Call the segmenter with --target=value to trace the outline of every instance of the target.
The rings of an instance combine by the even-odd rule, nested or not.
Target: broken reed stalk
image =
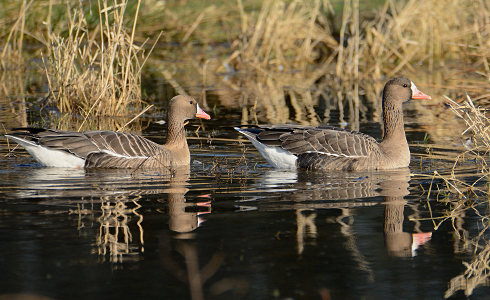
[[[446,96],[444,97],[449,104],[451,109],[456,115],[464,120],[468,128],[461,134],[472,132],[472,144],[475,146],[467,149],[471,149],[488,152],[490,151],[490,119],[485,115],[486,109],[476,106],[475,105],[469,95],[466,95],[466,98],[463,103],[458,103]]]

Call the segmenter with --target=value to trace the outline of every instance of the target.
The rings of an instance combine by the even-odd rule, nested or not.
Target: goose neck
[[[183,121],[178,121],[170,119],[169,120],[167,124],[167,136],[166,145],[182,145],[182,147],[187,147],[186,137],[184,123]]]
[[[383,107],[384,136],[383,139],[384,141],[393,139],[400,140],[406,140],[405,135],[403,115],[402,107],[400,103],[385,103]]]

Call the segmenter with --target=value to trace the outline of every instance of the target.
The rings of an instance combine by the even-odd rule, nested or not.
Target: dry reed
[[[435,171],[427,194],[427,204],[430,215],[428,219],[433,221],[435,231],[445,222],[451,222],[456,240],[463,244],[463,248],[458,251],[467,251],[473,254],[470,262],[463,262],[465,269],[462,273],[452,278],[445,293],[445,298],[451,297],[460,291],[469,297],[477,287],[490,285],[490,245],[487,239],[489,224],[489,185],[488,180],[490,173],[487,162],[487,156],[490,149],[490,120],[487,116],[487,110],[474,104],[474,103],[468,94],[460,104],[446,96],[446,100],[455,114],[465,122],[467,127],[460,135],[470,135],[471,139],[463,146],[467,149],[458,156],[450,175],[443,175]],[[477,216],[480,230],[475,236],[471,237],[468,231],[463,228],[463,223],[467,216],[472,213]],[[457,174],[457,170],[468,157],[479,166],[479,171],[469,174],[472,179],[463,178],[465,174]],[[439,217],[433,214],[429,200],[434,192],[437,202],[444,203],[447,208]]]
[[[99,25],[93,30],[87,29],[87,17],[82,7],[78,6],[73,9],[67,6],[69,20],[68,37],[63,37],[56,33],[49,31],[47,55],[43,59],[49,86],[51,100],[55,102],[62,113],[79,113],[85,116],[99,116],[103,115],[120,116],[127,115],[139,110],[142,106],[141,97],[141,71],[145,57],[143,48],[136,46],[133,42],[138,10],[134,19],[132,32],[128,33],[123,26],[124,17],[127,1],[112,4],[101,0],[99,4]]]
[[[446,96],[446,99],[452,111],[465,122],[467,127],[460,135],[469,135],[469,140],[463,145],[466,150],[456,156],[454,165],[449,174],[442,174],[437,171],[433,173],[427,197],[428,201],[432,192],[436,192],[438,196],[445,193],[457,195],[456,202],[462,199],[464,201],[458,204],[459,208],[463,210],[467,208],[465,201],[474,196],[485,195],[488,191],[481,187],[482,184],[487,183],[490,173],[490,169],[487,163],[487,155],[490,149],[490,119],[485,115],[486,110],[475,105],[468,95],[464,102],[460,104]],[[459,177],[465,176],[465,174],[457,175],[458,168],[468,160],[478,163],[478,172],[472,173],[472,178],[479,177],[471,182]],[[442,180],[442,185],[435,184],[435,180]],[[454,212],[445,219],[451,218]],[[468,207],[474,203],[469,202]]]
[[[265,1],[255,22],[253,15],[244,11],[242,2],[238,0],[238,8],[241,13],[242,33],[233,43],[234,50],[224,62],[221,71],[234,70],[246,75],[235,80],[232,85],[246,91],[241,97],[243,106],[260,110],[267,120],[277,122],[292,120],[299,122],[316,122],[315,118],[297,118],[296,115],[308,115],[308,108],[319,104],[322,99],[334,99],[342,115],[345,108],[350,112],[350,122],[357,123],[360,118],[359,113],[367,113],[366,102],[373,107],[375,117],[380,118],[380,95],[384,83],[389,77],[404,75],[414,78],[422,70],[431,72],[462,62],[469,67],[456,67],[463,82],[455,81],[458,76],[445,81],[447,90],[457,90],[462,86],[470,85],[477,90],[485,89],[490,79],[488,59],[490,55],[490,16],[488,4],[484,0],[474,1],[455,0],[450,2],[413,0],[402,2],[388,0],[372,20],[361,19],[359,12],[359,0],[345,0],[339,32],[335,33],[327,19],[329,2],[279,1]],[[289,91],[309,91],[304,98],[298,96],[297,105],[289,103]],[[324,93],[316,93],[313,99],[311,91],[323,88]],[[490,99],[490,94],[484,94],[481,99]],[[264,86],[274,86],[274,89],[263,89]],[[266,110],[270,106],[274,115]],[[248,89],[251,80],[256,82]]]
[[[15,126],[27,126],[26,103],[26,96],[25,83],[30,80],[30,76],[24,76],[23,72],[26,68],[22,54],[24,47],[25,26],[26,18],[26,12],[32,4],[32,1],[23,0],[17,14],[12,21],[10,28],[4,41],[3,47],[0,52],[0,101],[8,108],[8,112],[4,117],[4,122],[15,124]],[[9,117],[13,117],[16,121],[9,122]]]
[[[288,101],[294,108],[294,119],[300,122],[316,123],[317,119],[313,110],[313,103],[307,100],[313,98],[310,88],[325,72],[311,69],[317,59],[321,59],[322,51],[327,52],[329,47],[335,47],[337,43],[327,29],[328,23],[321,13],[322,4],[320,0],[309,2],[296,0],[287,4],[283,1],[268,0],[264,2],[256,21],[252,23],[253,17],[244,11],[242,1],[237,0],[241,18],[241,36],[233,42],[232,47],[234,51],[223,64],[233,69],[245,74],[243,81],[238,83],[237,88],[233,87],[233,83],[224,82],[236,90],[244,90],[242,101],[243,106],[254,107],[248,113],[253,115],[257,109],[265,108],[265,114],[269,120],[284,121],[289,120]]]
[[[11,24],[10,32],[0,31],[6,38],[0,56],[2,84],[0,93],[6,97],[23,97],[27,79],[32,78],[23,62],[29,60],[29,55],[41,56],[42,62],[41,67],[46,81],[37,83],[41,86],[47,86],[48,94],[42,104],[56,106],[62,114],[71,114],[77,121],[81,116],[83,120],[77,128],[62,128],[79,130],[83,128],[100,129],[98,125],[87,126],[85,122],[90,118],[104,116],[133,116],[142,110],[141,87],[142,69],[149,55],[144,51],[145,41],[138,47],[135,42],[136,28],[141,1],[134,2],[135,14],[130,23],[131,29],[127,30],[127,8],[130,3],[126,0],[119,1],[105,0],[96,1],[97,7],[88,7],[93,3],[42,1],[37,2],[24,0],[15,19],[4,21]],[[30,50],[25,50],[23,46],[25,37],[29,37]],[[18,76],[27,78],[24,82],[9,80]],[[37,49],[31,45],[40,46],[41,55]],[[116,130],[123,128],[124,124],[116,128],[110,128]],[[21,125],[26,126],[25,118]]]
[[[471,133],[473,146],[471,150],[488,152],[490,149],[490,119],[486,115],[487,110],[474,104],[471,98],[467,95],[463,103],[458,103],[447,97],[445,97],[449,104],[452,111],[466,123],[467,129],[461,134]]]
[[[360,0],[344,0],[339,26],[334,23],[332,6],[329,0],[301,1],[268,0],[263,2],[260,12],[251,11],[239,0],[233,13],[231,4],[215,5],[192,4],[203,8],[197,13],[184,5],[152,0],[146,1],[141,10],[145,16],[138,32],[133,31],[138,17],[131,23],[133,30],[128,33],[124,30],[126,1],[113,2],[106,0],[99,0],[98,25],[88,24],[87,10],[67,0],[68,18],[57,16],[63,6],[54,1],[23,1],[17,18],[1,20],[11,31],[0,30],[0,34],[8,40],[1,52],[18,53],[27,38],[40,42],[49,50],[45,54],[46,69],[50,79],[51,99],[73,98],[77,101],[57,102],[63,111],[72,110],[81,114],[129,114],[122,107],[141,109],[140,92],[137,87],[144,58],[143,48],[134,46],[134,41],[145,42],[144,36],[156,37],[158,32],[165,29],[165,42],[180,42],[178,56],[182,58],[182,53],[200,56],[190,62],[195,69],[184,74],[202,74],[201,78],[190,77],[196,82],[185,85],[206,87],[219,81],[232,89],[238,96],[245,120],[256,120],[256,113],[271,122],[292,121],[311,124],[328,121],[328,109],[339,108],[341,122],[346,111],[352,124],[371,115],[380,118],[380,93],[386,78],[398,75],[407,75],[418,82],[434,81],[431,77],[418,81],[416,77],[427,69],[431,75],[441,68],[445,68],[439,85],[431,84],[435,88],[443,88],[451,96],[460,88],[479,90],[487,88],[489,80],[490,22],[488,2],[481,0],[470,1],[458,0],[444,2],[433,0],[387,1],[372,19],[363,18],[359,11]],[[221,60],[223,49],[218,49],[217,59],[207,59],[203,51],[189,50],[213,43],[218,36],[231,42],[232,50]],[[164,71],[177,86],[183,86],[178,74],[182,74],[181,65],[175,67],[167,63]],[[490,93],[480,93],[480,98],[472,98],[480,103],[490,99]],[[223,72],[241,75],[232,78],[215,76]],[[313,106],[324,106],[325,111],[318,116]],[[163,55],[167,56],[176,48],[165,48]],[[104,104],[107,98],[115,105],[109,108]],[[37,12],[46,7],[49,11],[47,15]],[[195,96],[201,92],[188,91]]]

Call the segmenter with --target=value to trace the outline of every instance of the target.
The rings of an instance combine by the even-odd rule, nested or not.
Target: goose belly
[[[67,152],[59,150],[55,150],[47,148],[37,144],[14,136],[6,136],[15,141],[25,148],[26,151],[37,161],[44,166],[49,167],[77,168],[84,168],[85,160],[81,158]]]
[[[69,153],[63,151],[57,150],[52,150],[39,146],[33,150],[32,147],[26,148],[26,149],[37,161],[47,167],[53,167],[84,168],[85,160]]]
[[[262,156],[270,163],[273,167],[283,169],[296,169],[296,164],[297,156],[290,153],[290,152],[279,147],[275,147],[267,146],[253,139],[249,139]]]

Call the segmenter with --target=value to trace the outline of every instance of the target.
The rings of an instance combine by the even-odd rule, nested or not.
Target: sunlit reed
[[[105,1],[99,1],[99,26],[92,30],[87,27],[87,16],[82,7],[77,5],[73,8],[68,6],[69,25],[67,37],[51,31],[48,37],[47,53],[42,57],[50,91],[50,95],[62,113],[79,113],[84,116],[103,115],[111,115],[116,116],[129,115],[128,108],[136,111],[141,108],[141,72],[143,61],[145,57],[142,48],[137,46],[133,43],[134,31],[128,33],[123,24],[125,10],[128,2],[123,0],[119,5],[113,5]],[[134,27],[138,19],[137,11],[134,20]]]
[[[326,101],[329,109],[333,103],[339,110],[341,122],[345,111],[349,112],[349,119],[353,124],[359,121],[361,113],[366,112],[366,103],[373,107],[375,116],[379,116],[380,96],[383,84],[388,78],[401,75],[416,79],[420,72],[436,72],[454,67],[459,74],[448,80],[444,80],[444,89],[451,91],[460,90],[461,86],[471,86],[473,90],[486,88],[490,79],[488,58],[490,53],[489,34],[489,9],[484,1],[451,1],[447,3],[434,0],[426,1],[414,0],[403,2],[388,0],[372,19],[360,18],[358,0],[344,0],[340,28],[338,33],[331,28],[329,2],[277,1],[264,1],[257,18],[243,10],[243,2],[237,1],[240,12],[242,33],[232,44],[233,52],[223,62],[223,67],[218,71],[234,70],[240,72],[240,76],[234,77],[232,82],[228,80],[224,83],[242,94],[240,104],[247,108],[248,120],[254,122],[252,115],[257,113],[271,122],[291,121],[314,124],[325,119],[326,115],[311,116],[312,108]],[[456,62],[465,62],[471,69],[452,66]],[[479,101],[489,99],[490,94],[483,94]],[[431,84],[425,81],[422,86]]]

